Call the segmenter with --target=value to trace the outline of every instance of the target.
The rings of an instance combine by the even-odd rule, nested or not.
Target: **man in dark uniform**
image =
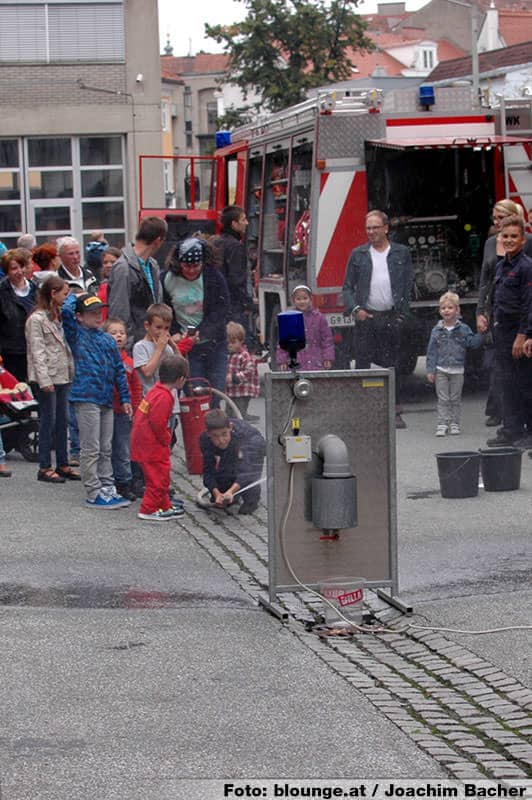
[[[248,223],[244,209],[238,206],[231,205],[224,208],[220,218],[222,229],[220,235],[215,238],[215,245],[217,265],[223,273],[228,285],[231,304],[231,320],[238,323],[242,324],[249,335],[249,322],[246,313],[253,308],[253,303],[248,290],[248,278],[246,246],[244,242]]]
[[[526,357],[525,341],[529,325],[529,317],[532,307],[532,259],[524,253],[525,235],[523,219],[516,215],[510,215],[503,220],[500,234],[506,255],[497,262],[493,295],[493,308],[495,355],[502,388],[502,402],[503,424],[495,437],[487,441],[488,446],[520,445],[527,448],[532,447],[532,365]]]
[[[200,445],[203,457],[203,483],[209,491],[214,505],[223,508],[231,505],[236,501],[235,494],[241,489],[259,480],[261,476],[265,452],[265,442],[260,432],[243,420],[231,419],[220,409],[213,409],[205,415],[206,431],[200,435]],[[239,514],[251,514],[257,509],[260,497],[260,483],[237,496],[243,498],[239,510]]]
[[[390,242],[388,238],[388,217],[383,211],[373,210],[366,215],[367,243],[356,248],[352,252],[347,265],[343,289],[345,314],[355,314],[355,357],[357,369],[369,369],[372,362],[383,367],[396,367],[395,389],[396,393],[396,428],[406,428],[402,415],[399,403],[400,377],[397,370],[400,339],[400,327],[409,312],[409,307],[413,272],[410,252],[406,246]]]

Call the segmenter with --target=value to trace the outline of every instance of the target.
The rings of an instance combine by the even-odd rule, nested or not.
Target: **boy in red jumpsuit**
[[[159,364],[159,380],[143,399],[140,404],[134,418],[131,436],[131,458],[141,465],[145,482],[145,491],[138,515],[140,519],[155,522],[167,521],[183,515],[184,511],[181,506],[172,506],[169,499],[170,473],[170,452],[171,434],[169,423],[173,412],[174,402],[173,390],[179,390],[183,385],[188,375],[188,362],[181,355],[166,356]]]

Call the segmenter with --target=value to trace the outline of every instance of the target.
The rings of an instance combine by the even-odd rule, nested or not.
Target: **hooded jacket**
[[[144,322],[147,309],[151,304],[162,302],[162,290],[159,277],[160,270],[157,261],[152,258],[147,259],[153,282],[154,290],[153,294],[143,269],[135,252],[133,245],[128,245],[122,249],[122,254],[113,266],[109,281],[109,317],[122,319],[126,324],[128,338],[127,345],[130,350],[133,344],[144,337],[145,333]]]

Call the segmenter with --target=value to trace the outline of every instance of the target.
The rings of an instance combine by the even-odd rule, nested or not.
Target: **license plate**
[[[326,315],[328,323],[332,327],[346,327],[355,325],[355,320],[353,315],[344,315],[340,313],[328,313]]]

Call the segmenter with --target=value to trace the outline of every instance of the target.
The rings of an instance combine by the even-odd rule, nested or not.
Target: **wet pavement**
[[[374,610],[395,633],[324,640],[308,630],[317,604],[303,592],[279,597],[290,617],[284,625],[255,605],[267,582],[267,535],[265,507],[251,517],[212,518],[189,503],[182,521],[151,527],[136,519],[134,507],[103,515],[82,506],[79,484],[51,487],[35,482],[35,466],[12,459],[14,477],[0,486],[3,515],[0,638],[5,667],[0,692],[5,721],[0,742],[4,796],[18,800],[184,798],[178,779],[217,777],[521,777],[531,772],[531,632],[510,631],[482,637],[403,630],[407,623],[471,628],[531,624],[532,592],[530,586],[531,544],[529,518],[532,495],[532,461],[524,459],[521,491],[448,502],[440,498],[434,454],[445,448],[433,437],[434,397],[419,377],[413,381],[413,401],[404,409],[408,428],[397,436],[400,592],[414,606],[415,616],[406,620],[371,597]],[[466,395],[461,450],[481,446],[486,433],[478,395]],[[183,462],[177,457],[175,478],[190,501],[200,481],[181,477]]]

